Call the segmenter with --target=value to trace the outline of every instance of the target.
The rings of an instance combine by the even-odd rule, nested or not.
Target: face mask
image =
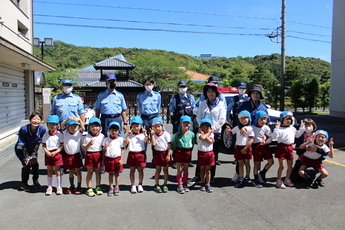
[[[153,88],[153,86],[145,86],[145,88],[147,92],[151,92]]]
[[[187,87],[183,88],[179,88],[179,93],[184,94],[187,92]]]
[[[73,88],[73,86],[64,86],[63,88],[63,92],[66,94],[70,94],[72,92]]]
[[[113,89],[117,86],[116,85],[115,83],[111,83],[107,85],[107,88],[109,89]]]
[[[241,95],[245,95],[244,94],[246,90],[247,89],[238,89],[238,93]]]
[[[312,133],[313,131],[313,127],[311,126],[307,126],[309,127],[305,127],[305,132],[308,133]]]

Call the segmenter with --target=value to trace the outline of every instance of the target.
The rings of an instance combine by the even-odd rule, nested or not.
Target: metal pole
[[[285,12],[286,14],[285,10],[286,0],[282,0],[282,5],[281,30],[281,75],[280,79],[281,89],[280,106],[280,110],[283,111],[285,106],[284,107],[285,101]]]
[[[44,54],[44,46],[43,48],[44,42],[40,42],[41,44],[41,58],[43,62]]]

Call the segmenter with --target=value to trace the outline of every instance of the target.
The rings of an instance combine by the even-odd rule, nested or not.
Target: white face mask
[[[312,133],[313,131],[313,127],[311,126],[307,126],[309,127],[305,127],[305,132],[308,133]]]
[[[146,91],[150,93],[152,91],[153,87],[154,86],[145,86]]]
[[[238,93],[241,95],[245,95],[244,94],[246,90],[247,89],[238,89]]]
[[[63,88],[63,92],[66,94],[70,94],[72,92],[73,88],[73,86],[64,86]]]
[[[179,93],[184,94],[187,92],[187,87],[183,87],[185,88],[179,88]]]

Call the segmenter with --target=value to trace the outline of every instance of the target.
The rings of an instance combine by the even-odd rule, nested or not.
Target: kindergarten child
[[[52,187],[53,173],[55,173],[57,186],[56,187],[56,195],[62,195],[61,179],[60,166],[63,165],[63,161],[61,153],[63,149],[63,138],[62,133],[58,131],[59,117],[56,115],[52,115],[47,118],[47,125],[48,131],[43,135],[42,142],[43,150],[45,153],[45,164],[47,167],[47,181],[48,187],[45,194],[48,196],[52,194]]]
[[[252,145],[252,150],[254,161],[254,169],[253,171],[254,175],[254,179],[253,184],[258,188],[262,188],[262,183],[266,183],[266,173],[271,167],[274,163],[272,154],[268,144],[273,140],[271,139],[272,133],[271,129],[266,125],[269,115],[264,111],[257,111],[254,116],[255,118],[252,126],[254,133],[254,141]],[[263,169],[260,172],[261,163],[264,159],[268,161],[267,162]]]
[[[103,194],[102,190],[100,186],[101,180],[101,167],[103,156],[102,147],[102,143],[104,139],[104,135],[101,132],[101,122],[99,118],[93,117],[89,120],[89,129],[88,133],[85,137],[82,147],[83,151],[85,151],[85,160],[84,165],[87,170],[86,183],[87,188],[86,193],[90,198],[96,195],[101,195]],[[96,176],[96,187],[94,191],[92,188],[92,176],[94,171]]]
[[[119,186],[120,182],[120,174],[123,170],[124,146],[124,141],[123,137],[119,136],[120,130],[120,124],[117,122],[110,122],[108,132],[109,133],[108,137],[104,139],[103,144],[104,159],[105,171],[109,173],[109,186],[108,197],[113,195],[117,196],[120,194],[120,190]],[[115,176],[115,189],[114,186],[113,179]]]
[[[211,166],[215,165],[215,156],[213,151],[214,135],[212,127],[212,122],[209,118],[205,118],[200,121],[200,128],[198,134],[197,132],[198,155],[198,164],[200,168],[200,174],[201,184],[200,191],[207,191],[208,193],[212,193],[213,191],[212,187],[210,186],[211,176],[210,169],[211,171]]]
[[[192,125],[192,121],[190,116],[183,115],[180,119],[180,124],[181,128],[178,132],[174,134],[172,141],[172,149],[174,153],[174,160],[177,166],[177,173],[176,177],[178,185],[177,191],[180,195],[190,191],[187,185],[188,181],[188,170],[189,164],[191,160],[192,151],[195,134],[188,129]],[[183,177],[181,176],[183,171]]]
[[[277,178],[276,187],[279,188],[284,189],[288,186],[294,186],[290,178],[292,170],[292,165],[294,156],[293,153],[293,148],[292,146],[296,138],[299,138],[303,134],[304,130],[302,129],[298,130],[292,125],[293,121],[293,113],[289,111],[283,111],[280,115],[280,124],[278,121],[272,135],[272,139],[277,139],[278,144],[276,148],[275,156],[279,161],[279,167],[277,173]],[[284,168],[284,159],[287,163],[287,167],[286,176],[284,182],[282,180],[282,172]]]
[[[146,165],[145,143],[149,143],[149,139],[145,129],[142,128],[143,121],[140,116],[136,116],[131,119],[131,126],[127,136],[124,142],[124,146],[128,145],[129,152],[127,159],[127,164],[130,168],[131,193],[133,194],[137,193],[137,189],[135,183],[135,169],[137,168],[139,176],[138,191],[140,193],[144,191],[143,186],[142,186],[144,174],[143,170]]]
[[[171,135],[167,131],[163,129],[163,122],[162,118],[157,117],[152,120],[151,138],[150,142],[154,148],[153,158],[152,163],[156,166],[155,177],[155,184],[154,191],[157,193],[166,193],[169,191],[167,186],[169,174],[168,173],[168,168],[171,162]],[[159,179],[162,168],[163,168],[164,180],[162,189],[159,184]]]
[[[248,182],[250,178],[249,179],[250,169],[250,159],[252,159],[252,150],[251,146],[254,140],[254,134],[252,126],[250,126],[251,122],[251,117],[250,113],[246,110],[241,110],[238,114],[239,125],[234,127],[232,130],[228,125],[227,130],[227,134],[230,135],[236,134],[237,136],[235,146],[235,159],[237,160],[239,167],[239,180],[235,183],[235,188],[243,188],[244,182]],[[246,134],[241,134],[241,130],[243,127],[246,131]],[[243,179],[244,171],[244,165],[246,168],[246,177]]]
[[[81,183],[82,177],[80,167],[84,166],[83,165],[81,155],[81,148],[80,150],[81,142],[81,138],[85,129],[82,120],[79,118],[75,118],[69,117],[61,123],[61,127],[63,131],[64,143],[64,149],[65,153],[63,157],[64,167],[69,170],[69,178],[70,186],[66,193],[67,194],[74,194],[78,195],[81,194]],[[74,180],[74,172],[77,176],[77,188],[75,187]],[[80,129],[79,127],[80,124]]]
[[[328,156],[333,159],[334,153],[333,147],[334,145],[333,138],[330,139],[329,144],[329,148],[325,143],[327,142],[328,138],[328,133],[323,130],[319,130],[315,132],[315,139],[313,140],[310,139],[306,142],[301,145],[300,146],[301,149],[305,149],[306,147],[314,145],[318,148],[322,149],[325,153],[324,155],[319,154],[321,153],[309,151],[308,150],[303,154],[301,159],[302,161],[301,166],[299,170],[299,175],[304,178],[307,179],[309,178],[307,174],[305,174],[305,171],[306,167],[311,166],[317,168],[321,175],[313,181],[311,185],[313,188],[317,188],[319,186],[324,187],[324,182],[323,184],[322,179],[326,178],[328,176],[328,172],[327,171],[322,163],[322,159],[324,156]]]

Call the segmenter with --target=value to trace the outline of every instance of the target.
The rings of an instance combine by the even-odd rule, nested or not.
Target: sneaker
[[[317,189],[319,188],[318,184],[315,180],[312,184],[311,182],[310,188]]]
[[[253,184],[256,186],[254,187],[261,188],[263,187],[259,179],[255,180],[254,179]]]
[[[138,186],[138,193],[142,193],[144,190],[142,185],[140,183]]]
[[[239,175],[236,173],[235,173],[233,178],[231,180],[234,182],[238,182],[239,178]]]
[[[46,196],[50,196],[52,193],[52,189],[53,191],[52,187],[48,187],[46,190],[45,194]]]
[[[103,193],[102,189],[98,186],[97,186],[95,190],[95,193],[98,195],[102,195]]]
[[[105,166],[101,166],[101,174],[104,174],[105,172]]]
[[[75,188],[76,187],[72,186],[70,188],[66,190],[66,194],[74,194],[75,192]]]
[[[192,179],[188,181],[188,184],[191,186],[196,185],[194,184],[200,182],[200,179],[197,177],[193,177]]]
[[[289,178],[285,178],[284,183],[286,186],[293,187],[294,185],[291,181],[291,179]]]
[[[129,191],[133,194],[137,193],[136,185],[132,185],[131,187],[131,191]]]
[[[194,167],[194,165],[191,161],[189,164],[189,167]]]
[[[114,188],[110,187],[108,191],[107,196],[110,196],[108,197],[113,196],[114,192]]]
[[[242,179],[243,180],[238,180],[236,184],[235,183],[235,188],[243,188],[244,186],[244,180]]]
[[[315,182],[316,182],[318,186],[323,187],[326,185],[323,183],[322,179],[316,179]]]
[[[216,165],[221,165],[221,162],[217,160],[216,163]]]
[[[63,193],[63,191],[61,187],[58,187],[56,191],[56,195],[62,195]]]
[[[121,195],[120,194],[120,191],[119,187],[115,187],[114,191],[114,195],[117,196]]]
[[[267,174],[263,173],[263,171],[259,170],[258,175],[259,181],[262,183],[267,183],[266,179],[266,175]]]
[[[33,188],[37,190],[41,188],[41,186],[39,182],[37,181],[35,181],[33,185],[35,187]]]
[[[185,194],[185,189],[184,191],[183,185],[178,185],[177,192],[180,194]]]
[[[174,169],[177,169],[177,167],[176,163],[173,163],[171,167]]]
[[[82,190],[80,186],[79,185],[76,189],[74,194],[78,195],[81,194]]]
[[[154,190],[154,192],[158,193],[162,193],[162,190],[160,186],[158,185],[156,185],[153,190]]]
[[[189,186],[185,183],[184,185],[183,183],[183,187],[185,191],[185,192],[189,192],[191,190],[187,187]]]
[[[277,188],[285,189],[286,187],[283,182],[282,180],[277,180],[276,185]]]
[[[94,197],[96,195],[93,190],[94,189],[91,188],[87,189],[86,194],[86,195],[90,197]]]
[[[29,185],[26,183],[21,183],[21,184],[20,188],[25,191],[30,191],[31,190]]]
[[[212,193],[213,192],[213,188],[210,186],[206,186],[206,192],[208,193]]]
[[[202,191],[206,191],[206,187],[205,186],[201,186],[199,190]]]
[[[248,174],[243,180],[244,183],[249,183],[250,178]]]
[[[168,191],[168,188],[165,184],[162,188],[162,192],[165,193],[169,192]]]

